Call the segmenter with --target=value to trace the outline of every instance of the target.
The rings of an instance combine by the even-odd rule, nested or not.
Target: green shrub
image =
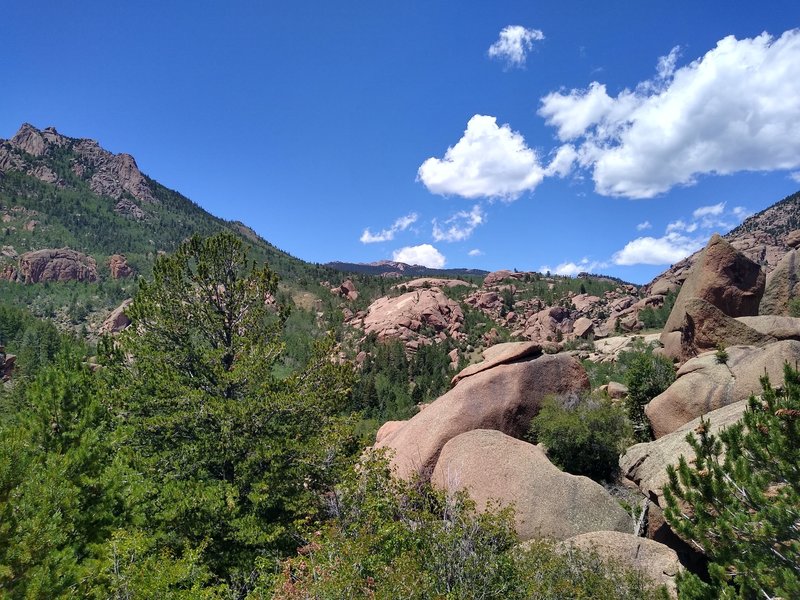
[[[728,353],[724,346],[720,343],[718,344],[715,356],[718,364],[726,364],[729,357]]]
[[[624,410],[612,404],[610,400],[585,399],[573,406],[556,397],[549,397],[540,412],[531,422],[531,435],[546,446],[548,457],[563,470],[576,475],[583,475],[600,480],[610,478],[618,467],[618,457],[633,432]]]
[[[789,311],[789,315],[793,317],[800,317],[800,298],[796,298],[789,301],[788,306]]]
[[[602,560],[596,554],[577,551],[559,552],[551,541],[534,542],[524,549],[516,545],[512,515],[509,510],[479,513],[471,500],[463,494],[448,496],[427,484],[401,481],[390,476],[387,462],[383,457],[372,455],[341,485],[332,501],[335,518],[329,525],[312,533],[296,557],[285,562],[282,573],[275,578],[264,569],[259,588],[249,597],[288,600],[311,598],[336,600],[344,598],[396,599],[510,599],[614,598],[619,599],[665,598],[663,590],[656,589],[642,574]]]

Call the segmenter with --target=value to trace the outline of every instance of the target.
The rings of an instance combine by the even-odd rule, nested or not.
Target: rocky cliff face
[[[99,195],[106,196],[116,201],[115,211],[139,220],[148,216],[143,206],[156,201],[150,182],[139,169],[134,158],[128,154],[114,154],[102,148],[94,140],[69,138],[59,133],[52,127],[40,130],[27,123],[9,140],[0,140],[0,173],[15,171],[26,173],[44,182],[65,187],[69,185],[71,175],[87,182],[91,190]],[[69,158],[69,173],[60,173],[52,159],[65,156]]]
[[[25,253],[19,259],[19,276],[26,283],[36,283],[52,281],[81,281],[92,282],[97,280],[97,271],[96,262],[94,258],[68,248],[60,249],[46,249]]]

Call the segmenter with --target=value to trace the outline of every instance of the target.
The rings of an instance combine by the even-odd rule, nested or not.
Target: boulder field
[[[544,398],[553,394],[564,396],[576,395],[588,390],[589,384],[585,370],[575,358],[565,354],[547,355],[533,342],[498,344],[484,353],[484,362],[469,367],[453,378],[453,388],[406,422],[387,422],[377,434],[375,448],[388,450],[395,475],[408,480],[419,476],[450,493],[466,489],[481,511],[496,504],[514,507],[516,531],[522,540],[546,537],[559,540],[594,531],[632,532],[633,519],[602,486],[587,478],[565,473],[551,463],[543,449],[518,438],[526,434],[531,420],[538,412]]]

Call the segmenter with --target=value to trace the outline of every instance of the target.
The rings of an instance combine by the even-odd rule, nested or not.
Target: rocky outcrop
[[[627,397],[629,391],[628,387],[621,383],[613,381],[610,381],[605,387],[605,393],[612,399],[617,400],[621,400]]]
[[[564,540],[585,532],[598,531],[630,532],[633,528],[631,518],[603,487],[588,478],[564,473],[551,463],[541,448],[509,436],[499,431],[480,429],[458,435],[445,444],[432,475],[432,483],[450,493],[466,489],[481,511],[491,506],[491,501],[498,501],[500,505],[514,507],[515,527],[520,540],[544,538]]]
[[[114,279],[119,279],[128,277],[133,274],[133,270],[128,263],[126,257],[120,254],[114,254],[109,257],[108,262],[111,277]]]
[[[573,324],[573,335],[578,338],[587,338],[594,333],[594,324],[592,320],[585,317],[579,317]]]
[[[589,382],[585,370],[575,358],[564,354],[540,356],[529,360],[496,365],[486,370],[480,370],[460,380],[453,388],[410,419],[405,425],[391,436],[376,444],[377,448],[385,447],[393,451],[392,463],[400,477],[409,478],[417,473],[427,478],[432,471],[444,444],[457,435],[476,429],[494,429],[518,438],[527,432],[531,420],[538,412],[544,398],[549,395],[574,395],[589,388]]]
[[[462,330],[464,319],[464,315],[458,303],[450,299],[437,287],[409,292],[397,297],[382,297],[371,304],[365,313],[361,312],[353,316],[347,323],[363,330],[367,334],[375,333],[379,340],[394,338],[400,339],[410,348],[415,348],[422,344],[431,343],[432,339],[444,339],[449,336],[460,340],[463,336]]]
[[[483,286],[485,288],[496,286],[508,280],[518,280],[524,278],[524,274],[508,270],[500,270],[489,273],[484,279]]]
[[[605,363],[616,362],[620,353],[631,350],[636,342],[640,341],[646,345],[651,346],[657,344],[661,334],[656,333],[642,336],[616,336],[599,339],[595,339],[594,344],[594,350],[588,356],[589,360],[599,363]]]
[[[681,336],[681,360],[687,360],[701,353],[721,346],[725,347],[733,345],[757,345],[762,346],[778,340],[773,337],[760,332],[750,327],[738,319],[730,317],[708,302],[699,298],[690,298],[684,305],[684,321],[680,332]]]
[[[11,379],[16,362],[16,356],[12,354],[6,354],[4,346],[0,346],[0,382],[6,382]]]
[[[29,252],[22,255],[19,260],[19,275],[25,283],[35,283],[53,281],[73,281],[92,282],[97,280],[97,270],[94,258],[68,248],[60,249],[46,249]]]
[[[695,430],[700,423],[700,416],[680,426],[672,432],[652,442],[641,443],[631,446],[620,459],[621,475],[635,484],[644,495],[661,508],[665,507],[662,488],[668,483],[667,466],[677,466],[681,455],[689,461],[694,458],[694,453],[686,439],[687,434]],[[705,414],[703,418],[710,422],[709,432],[715,434],[721,429],[739,421],[747,407],[747,400],[741,400]]]
[[[46,154],[51,147],[62,147],[67,144],[68,139],[57,132],[52,126],[40,131],[28,123],[24,123],[15,135],[9,142],[15,148],[21,151],[36,157],[40,157]]]
[[[755,215],[748,217],[742,224],[723,236],[732,246],[754,262],[758,263],[769,275],[790,248],[796,248],[800,242],[800,231],[792,229],[796,226],[796,217],[800,203],[800,194],[794,194]],[[702,250],[676,264],[653,280],[645,289],[647,293],[662,293],[670,287],[678,286],[685,280],[687,273],[700,258]]]
[[[759,308],[759,314],[770,315],[790,315],[790,301],[800,297],[800,251],[791,248],[779,261],[772,272],[767,276],[765,290]],[[800,237],[800,231],[794,232]],[[791,242],[794,243],[794,237]]]
[[[786,246],[793,249],[797,249],[800,245],[800,230],[793,230],[787,234],[785,238],[785,242]]]
[[[75,155],[70,168],[74,174],[83,179],[88,179],[90,189],[97,194],[110,197],[118,201],[114,208],[117,212],[139,219],[144,218],[144,211],[137,203],[151,203],[156,201],[151,185],[139,169],[133,157],[127,154],[114,154],[100,147],[96,141],[87,139],[74,139],[61,135],[52,126],[41,131],[26,122],[12,139],[0,146],[0,171],[22,171],[43,181],[60,185],[64,183],[48,165],[37,159],[46,158],[54,148],[69,147]]]
[[[99,334],[103,335],[119,333],[125,329],[130,325],[131,321],[125,313],[125,310],[132,304],[133,300],[131,299],[126,299],[115,309],[111,313],[104,321],[99,330]]]
[[[378,430],[376,434],[375,442],[378,443],[384,440],[392,435],[406,424],[407,421],[386,421]]]
[[[514,334],[541,344],[547,342],[558,342],[564,339],[568,335],[572,333],[573,323],[570,317],[570,312],[566,309],[560,306],[549,307],[534,314],[528,318],[523,327],[521,333],[518,331]]]
[[[410,290],[433,287],[442,288],[450,288],[460,286],[471,287],[475,287],[474,285],[464,280],[439,278],[423,277],[425,278],[418,278],[393,287],[404,287]]]
[[[733,346],[726,349],[728,357],[725,363],[720,363],[715,352],[708,352],[688,361],[678,370],[676,381],[665,391],[650,402],[644,409],[651,424],[655,437],[660,438],[671,433],[693,419],[719,408],[747,399],[752,394],[757,394],[761,392],[760,378],[766,373],[773,383],[783,381],[783,366],[786,361],[792,365],[800,363],[800,341],[785,340],[762,347],[744,346]]]
[[[346,279],[337,287],[330,288],[331,293],[339,296],[348,301],[355,301],[358,297],[358,293],[354,284],[350,279]]]
[[[559,548],[565,550],[572,548],[596,552],[602,559],[617,561],[644,574],[658,585],[665,585],[671,597],[677,598],[677,588],[676,577],[683,569],[676,552],[667,546],[656,541],[617,531],[597,531],[577,535],[559,544]]]
[[[747,258],[719,236],[714,234],[683,285],[664,328],[665,332],[679,331],[683,327],[686,310],[686,303],[693,298],[699,298],[706,301],[720,310],[726,315],[733,317],[757,315],[759,303],[764,292],[765,274],[758,264]]]

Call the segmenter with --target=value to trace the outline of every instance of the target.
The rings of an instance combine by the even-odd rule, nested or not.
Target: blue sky
[[[800,189],[800,30],[800,5],[796,1],[550,2],[521,1],[293,2],[29,2],[5,2],[0,27],[0,137],[10,138],[22,122],[54,127],[68,136],[94,138],[111,151],[132,153],[143,171],[222,217],[242,220],[276,245],[308,261],[402,259],[436,266],[555,271],[571,274],[588,269],[643,283],[704,243],[713,231],[725,231],[745,217]]]

